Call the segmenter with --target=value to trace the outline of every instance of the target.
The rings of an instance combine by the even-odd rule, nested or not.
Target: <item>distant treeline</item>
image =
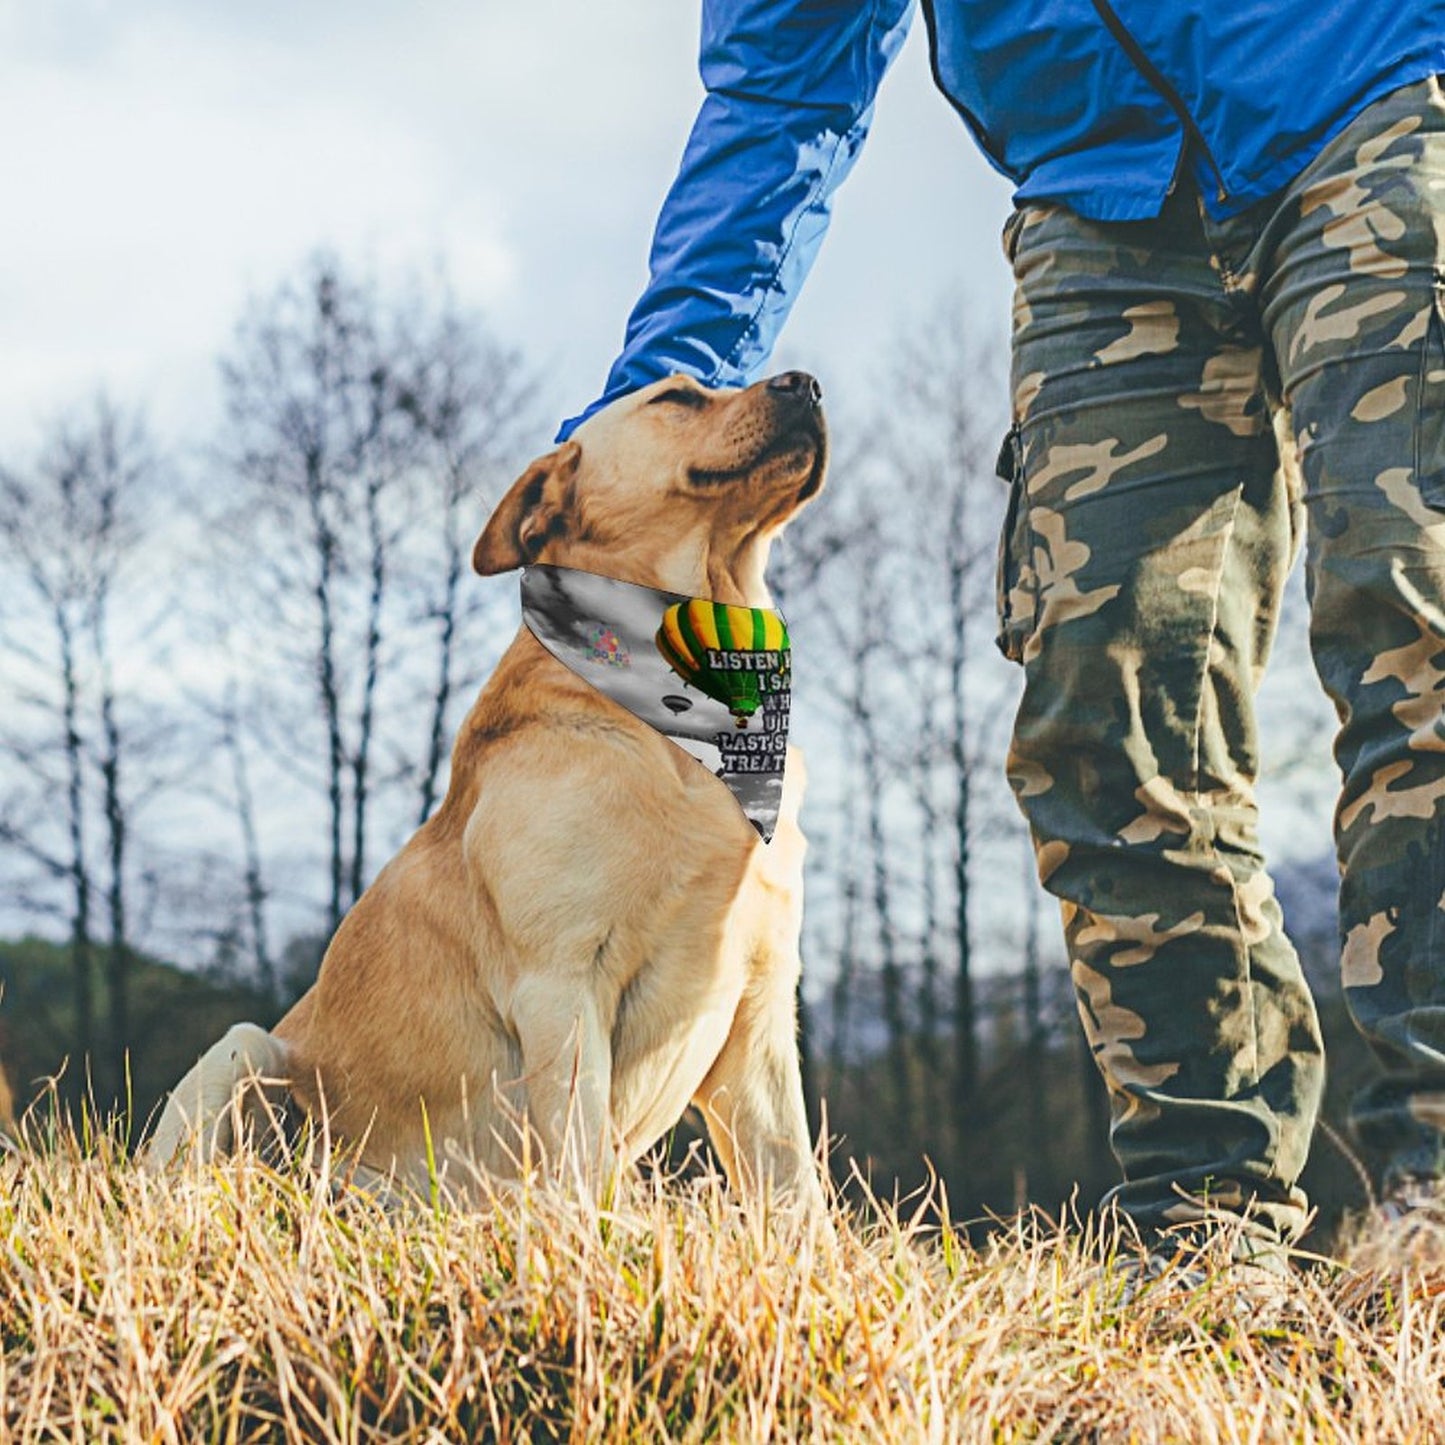
[[[815,1127],[825,1122],[834,1144],[831,1162],[840,1184],[857,1168],[882,1195],[905,1194],[938,1175],[958,1218],[984,1220],[1032,1201],[1053,1208],[1072,1198],[1081,1210],[1092,1205],[1116,1180],[1106,1143],[1107,1102],[1073,1012],[1066,976],[1054,974],[1049,985],[1045,1027],[1034,1037],[1026,1033],[1019,978],[994,978],[980,991],[983,1077],[975,1099],[965,1104],[940,1089],[919,1039],[910,1042],[909,1067],[917,1086],[919,1113],[900,1136],[877,1105],[889,1087],[891,1063],[885,1051],[864,1052],[840,1066],[810,1051],[808,1075]],[[133,959],[134,1034],[125,1091],[90,1090],[97,1116],[115,1119],[131,1142],[136,1142],[168,1090],[199,1053],[237,1020],[272,1022],[275,1005],[255,990],[139,956]],[[34,937],[0,942],[0,1057],[15,1087],[17,1111],[38,1102],[40,1119],[47,1114],[48,1080],[84,1066],[69,1053],[74,1027],[70,998],[70,961],[66,948]],[[1305,1180],[1327,1231],[1344,1209],[1365,1202],[1365,1189],[1339,1135],[1349,1094],[1372,1065],[1336,991],[1321,999],[1331,1066],[1325,1118]],[[701,1129],[686,1123],[670,1146],[676,1158],[689,1147],[706,1147]]]

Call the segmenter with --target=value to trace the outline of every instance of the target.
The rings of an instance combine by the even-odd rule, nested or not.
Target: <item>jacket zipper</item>
[[[1216,186],[1216,201],[1221,204],[1229,200],[1229,193],[1224,183],[1221,170],[1182,98],[1159,69],[1149,58],[1116,14],[1108,0],[1092,0],[1093,7],[1116,41],[1143,76],[1161,95],[1178,117],[1187,135],[1198,147],[1212,173]],[[1169,189],[1173,191],[1183,166],[1185,150],[1181,151]]]

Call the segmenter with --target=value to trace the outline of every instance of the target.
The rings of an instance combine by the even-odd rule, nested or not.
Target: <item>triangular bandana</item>
[[[790,706],[791,656],[787,628],[780,614],[772,610],[730,605],[655,589],[552,564],[524,567],[521,579],[522,614],[527,628],[558,660],[690,754],[724,782],[766,843],[775,832],[783,785]]]

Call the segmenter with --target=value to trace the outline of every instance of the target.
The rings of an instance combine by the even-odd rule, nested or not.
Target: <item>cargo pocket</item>
[[[1434,276],[1433,298],[1420,365],[1418,397],[1415,427],[1414,466],[1417,485],[1423,500],[1432,507],[1445,510],[1445,271],[1437,270]]]
[[[1008,502],[1000,538],[996,582],[996,598],[998,621],[997,646],[1013,662],[1023,663],[1025,646],[1034,629],[1036,606],[1031,532],[1023,462],[1023,450],[1019,429],[1013,426],[1004,438],[997,460],[996,473],[1009,487]]]

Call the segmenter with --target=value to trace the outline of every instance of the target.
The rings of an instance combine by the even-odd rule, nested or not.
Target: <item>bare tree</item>
[[[916,526],[913,561],[924,597],[911,616],[923,645],[914,652],[932,674],[941,671],[946,681],[947,709],[943,745],[948,766],[937,775],[953,834],[952,865],[954,927],[951,1090],[960,1110],[978,1087],[979,1051],[973,935],[972,850],[978,824],[976,786],[980,770],[991,765],[1001,775],[1000,757],[981,758],[974,729],[982,673],[975,660],[992,628],[994,557],[1004,495],[992,473],[1001,431],[1002,383],[997,358],[975,345],[957,324],[940,323],[906,342],[895,359],[888,391],[900,399],[879,430],[896,488],[910,501]]]
[[[444,780],[445,748],[465,688],[489,658],[482,621],[482,591],[467,589],[469,543],[492,501],[521,467],[534,387],[519,357],[492,341],[479,320],[460,310],[443,286],[389,294],[348,274],[336,258],[324,256],[247,312],[222,370],[229,420],[218,450],[237,484],[233,503],[216,522],[230,559],[232,601],[225,627],[250,669],[260,666],[269,683],[253,716],[233,719],[228,731],[232,761],[255,757],[320,794],[326,811],[326,932],[366,886],[379,832],[387,841],[431,812]],[[259,897],[260,853],[248,844],[248,897]],[[257,938],[261,911],[252,905],[250,931]],[[265,831],[255,817],[242,831]]]
[[[381,643],[381,610],[385,600],[387,534],[379,515],[393,463],[387,427],[392,386],[370,292],[347,281],[334,261],[322,257],[243,320],[234,349],[221,366],[231,432],[223,449],[241,489],[228,532],[243,544],[276,623],[300,633],[289,659],[310,671],[325,741],[323,778],[327,807],[328,922],[333,930],[349,901],[346,890],[364,848],[372,721]],[[348,675],[348,661],[361,657],[359,684]],[[348,867],[347,802],[353,804]],[[359,618],[359,634],[346,629]]]
[[[850,683],[846,696],[848,709],[859,733],[862,787],[871,873],[875,934],[878,948],[884,1019],[887,1028],[893,1116],[900,1132],[906,1134],[912,1123],[913,1108],[910,1063],[910,1021],[906,1003],[907,987],[899,954],[899,929],[894,910],[889,848],[884,819],[887,772],[876,702],[877,676],[872,671],[885,643],[879,624],[879,598],[866,583],[858,592],[863,625],[855,635]]]
[[[71,469],[90,478],[96,509],[96,527],[91,542],[93,583],[89,614],[90,640],[96,675],[98,738],[96,754],[101,781],[101,804],[105,830],[107,873],[105,891],[109,930],[106,973],[109,1011],[108,1041],[111,1082],[119,1091],[126,1075],[125,1057],[130,1038],[129,1007],[130,940],[127,909],[130,820],[124,774],[127,751],[118,709],[112,610],[120,570],[141,541],[143,531],[142,504],[138,500],[155,466],[149,442],[139,424],[126,425],[113,409],[102,402],[90,427],[64,432],[58,441]]]
[[[81,1061],[94,1056],[98,1040],[94,969],[96,895],[100,894],[106,914],[107,1071],[112,1085],[123,1081],[129,1032],[128,989],[132,948],[128,910],[128,873],[134,810],[143,788],[127,784],[127,768],[137,751],[122,722],[113,624],[117,594],[144,538],[155,459],[144,425],[101,398],[88,414],[57,424],[33,467],[0,472],[0,567],[11,581],[0,640],[18,683],[16,704],[0,744],[37,792],[64,797],[59,820],[50,806],[34,807],[22,824],[13,808],[0,833],[10,846],[36,862],[51,881],[65,880],[74,996],[74,1051]],[[99,829],[101,857],[92,854],[92,833]],[[70,1076],[74,1090],[84,1085],[79,1067]]]
[[[850,788],[842,802],[841,846],[836,852],[841,856],[835,866],[841,869],[839,942],[830,989],[829,1078],[836,1081],[841,1078],[849,1056],[849,1030],[859,958],[859,920],[862,892],[862,850],[856,846],[858,793]]]
[[[256,806],[239,712],[237,684],[233,678],[227,685],[219,716],[222,745],[229,761],[234,809],[243,847],[244,869],[244,899],[255,979],[263,994],[274,1003],[279,1001],[277,973],[269,939],[267,916],[268,891],[257,819]]]
[[[484,615],[487,604],[481,592],[465,592],[471,546],[484,506],[495,499],[526,456],[538,385],[518,353],[495,342],[447,303],[428,328],[405,336],[408,369],[400,400],[417,427],[421,447],[417,464],[430,478],[431,499],[426,559],[412,566],[413,583],[423,599],[420,621],[433,630],[434,663],[424,750],[416,771],[417,825],[426,820],[439,797],[452,712],[458,692],[476,680],[483,659],[474,659],[469,667],[457,655],[468,624]]]
[[[936,713],[938,700],[931,678],[926,672],[920,680],[918,696],[918,727],[915,754],[911,761],[915,801],[919,817],[918,846],[921,887],[920,960],[917,993],[917,1020],[918,1052],[922,1075],[921,1092],[925,1125],[942,1117],[944,1080],[938,1044],[942,1011],[940,993],[940,969],[943,935],[940,852],[945,840],[937,777],[937,757],[940,743]]]

